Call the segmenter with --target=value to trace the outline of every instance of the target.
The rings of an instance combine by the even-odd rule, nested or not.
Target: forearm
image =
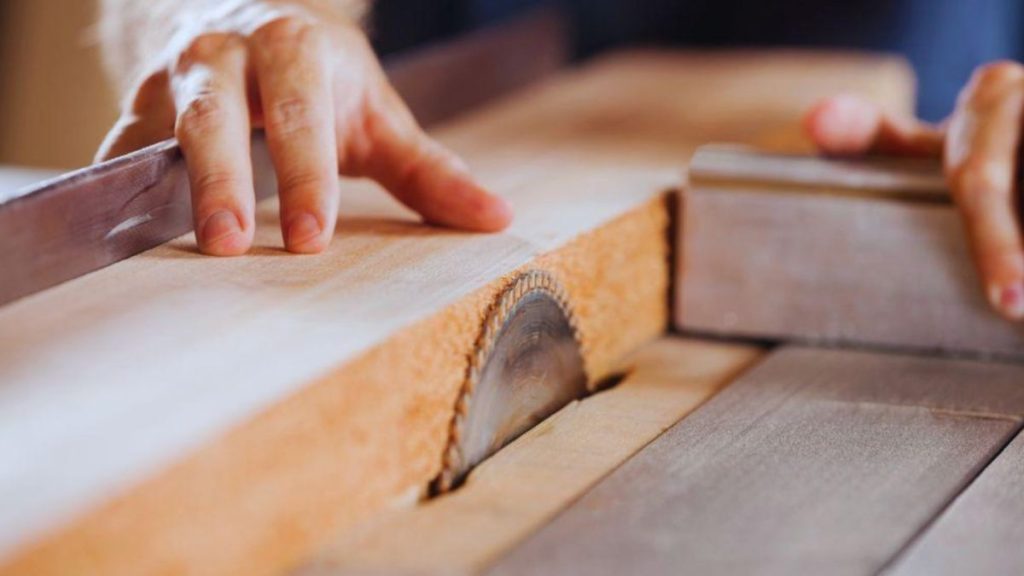
[[[233,12],[243,12],[257,5],[279,7],[283,10],[292,6],[328,16],[362,22],[372,0],[111,0],[101,0],[100,30],[104,57],[109,74],[123,94],[146,74],[153,72],[150,68],[185,29],[199,25],[208,20],[227,16]]]

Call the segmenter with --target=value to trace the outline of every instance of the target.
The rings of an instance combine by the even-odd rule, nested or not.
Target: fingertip
[[[1016,321],[1024,320],[1024,282],[1017,282],[1006,285],[1001,285],[995,284],[989,287],[989,301],[993,308],[1000,314],[1008,319]]]
[[[318,254],[323,252],[329,244],[330,238],[325,228],[317,217],[312,214],[303,212],[290,217],[285,223],[284,230],[285,248],[290,252],[297,254]]]
[[[513,219],[513,209],[507,200],[487,191],[466,175],[459,174],[448,183],[446,196],[449,202],[447,207],[437,207],[428,214],[424,214],[428,221],[469,231],[489,233],[502,231],[510,225]]]
[[[839,95],[821,101],[810,109],[803,119],[804,130],[818,148],[827,154],[844,155],[862,154],[869,150],[879,129],[882,114],[876,106],[863,98],[851,95]]]
[[[1024,254],[1018,250],[998,249],[991,249],[978,259],[979,271],[987,286],[987,294],[990,305],[1001,315],[1010,320],[1024,320]]]
[[[505,230],[512,222],[514,218],[514,212],[509,202],[502,197],[485,193],[488,199],[485,204],[478,211],[479,231],[484,232],[499,232]]]
[[[246,253],[251,245],[252,239],[250,235],[241,224],[241,218],[229,210],[219,210],[205,219],[197,232],[200,251],[205,254],[215,256],[238,256]]]

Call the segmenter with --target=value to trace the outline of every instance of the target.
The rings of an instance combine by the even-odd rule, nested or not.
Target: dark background
[[[665,45],[699,47],[760,46],[838,47],[901,52],[911,61],[919,77],[919,113],[928,120],[940,120],[948,114],[960,89],[976,65],[999,58],[1020,59],[1024,52],[1024,0],[787,0],[427,0],[378,0],[374,26],[375,43],[386,54],[504,20],[540,5],[558,5],[574,24],[576,57],[586,57],[612,47],[630,45]]]

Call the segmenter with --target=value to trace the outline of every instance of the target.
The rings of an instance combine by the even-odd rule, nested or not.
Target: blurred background
[[[541,4],[559,4],[574,24],[577,57],[584,58],[616,46],[649,44],[698,47],[763,46],[835,47],[890,51],[905,54],[919,75],[919,112],[928,120],[939,120],[950,110],[957,92],[977,64],[999,58],[1020,59],[1024,51],[1024,3],[1020,0],[449,0],[378,0],[374,18],[374,42],[383,54],[392,54],[512,17]],[[0,0],[0,164],[68,169],[86,165],[117,113],[117,98],[106,84],[92,27],[97,17],[96,0]]]

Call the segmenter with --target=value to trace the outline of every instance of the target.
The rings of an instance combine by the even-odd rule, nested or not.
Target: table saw
[[[0,196],[0,232],[8,248],[0,263],[0,574],[335,574],[1020,573],[1024,568],[1024,439],[1024,329],[998,320],[971,289],[973,278],[935,166],[839,165],[807,157],[797,119],[817,99],[842,91],[860,93],[894,111],[910,112],[915,83],[906,62],[886,55],[784,51],[624,51],[567,68],[559,27],[545,17],[414,56],[389,67],[396,84],[434,136],[464,156],[484,185],[511,201],[518,220],[501,235],[475,235],[427,227],[370,183],[345,180],[337,236],[323,256],[287,256],[278,244],[272,173],[262,173],[255,248],[245,258],[213,259],[198,255],[191,235],[181,153],[172,141],[128,157]],[[712,141],[755,148],[703,148]]]

